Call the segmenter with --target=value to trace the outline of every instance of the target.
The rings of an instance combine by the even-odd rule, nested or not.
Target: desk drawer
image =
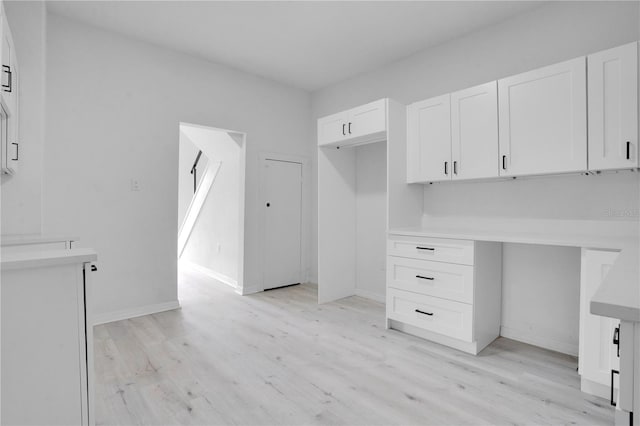
[[[474,266],[464,265],[412,259],[392,256],[387,256],[387,285],[394,288],[471,304],[473,303],[473,286]]]
[[[473,337],[472,328],[472,320],[473,310],[472,305],[395,289],[387,288],[387,314],[388,318],[418,327],[456,339],[471,342]]]
[[[388,255],[405,257],[417,259],[470,265],[474,265],[474,242],[467,240],[461,240],[419,237],[394,235],[390,235],[388,242]]]

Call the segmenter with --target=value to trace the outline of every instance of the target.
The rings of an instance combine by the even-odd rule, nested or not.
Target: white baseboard
[[[555,338],[541,335],[527,331],[512,328],[502,325],[500,329],[500,335],[504,337],[519,341],[525,343],[544,348],[573,356],[578,356],[578,344]]]
[[[98,325],[147,315],[166,311],[170,310],[179,309],[180,307],[179,301],[175,300],[170,302],[148,305],[117,311],[94,315],[93,320],[93,326]]]
[[[188,268],[203,275],[207,276],[216,280],[224,283],[236,289],[238,288],[237,280],[234,279],[218,272],[210,269],[189,261],[181,260],[180,265]]]
[[[380,294],[372,292],[358,288],[356,288],[355,291],[355,295],[361,297],[381,303],[386,303],[386,298],[384,294]]]

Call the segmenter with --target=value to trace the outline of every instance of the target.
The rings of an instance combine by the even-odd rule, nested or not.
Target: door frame
[[[277,161],[295,163],[300,164],[302,169],[301,208],[301,236],[300,277],[301,283],[307,282],[309,278],[309,255],[310,227],[311,199],[311,191],[310,160],[308,157],[270,152],[263,152],[259,154],[260,181],[258,195],[258,204],[262,210],[266,202],[266,173],[265,171],[266,161]],[[260,218],[260,228],[264,231],[259,233],[260,262],[261,266],[260,281],[258,291],[264,291],[265,285],[266,222],[266,216],[263,209]]]

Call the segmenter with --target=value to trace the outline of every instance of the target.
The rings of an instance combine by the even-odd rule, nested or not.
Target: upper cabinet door
[[[511,176],[586,171],[587,167],[587,144],[586,67],[586,58],[583,57],[503,79],[498,81],[499,115],[500,176]]]
[[[432,182],[450,180],[452,172],[451,155],[451,135],[450,94],[415,103],[409,106],[407,110],[407,183],[424,182]]]
[[[381,99],[355,108],[349,111],[350,115],[346,128],[348,137],[358,137],[387,131],[386,130],[386,110],[385,99]]]
[[[589,98],[588,115],[589,137],[589,170],[601,170],[627,168],[634,168],[638,166],[638,45],[636,42],[588,56],[588,90]]]
[[[451,128],[452,150],[452,180],[498,177],[499,173],[498,156],[498,112],[497,81],[488,83],[451,94]]]
[[[17,76],[15,66],[15,57],[14,46],[11,32],[6,18],[6,14],[2,14],[2,36],[1,63],[2,67],[0,80],[1,82],[0,92],[10,115],[14,114],[14,111],[17,107],[17,93],[16,80]]]
[[[347,134],[348,112],[343,112],[341,113],[335,114],[318,119],[318,145],[320,146],[333,143],[338,142],[347,138]]]

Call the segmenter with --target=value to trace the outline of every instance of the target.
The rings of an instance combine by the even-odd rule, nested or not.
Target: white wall
[[[355,193],[356,211],[356,294],[382,301],[385,301],[386,275],[386,204],[387,200],[386,163],[386,143],[377,143],[356,148],[356,189]]]
[[[183,131],[203,152],[213,167],[217,163],[221,163],[217,173],[180,259],[201,268],[229,284],[237,285],[239,273],[239,261],[241,257],[239,242],[241,224],[239,214],[241,207],[241,179],[243,149],[241,137],[236,140],[227,133],[198,127],[183,126]]]
[[[181,130],[179,136],[179,155],[178,178],[178,228],[180,229],[194,194],[193,185],[193,175],[190,173],[196,157],[200,149]],[[203,153],[199,160],[196,172],[197,186],[201,180],[208,163],[208,157]]]
[[[619,45],[640,39],[640,29],[638,24],[639,4],[634,2],[550,2],[522,15],[419,53],[413,56],[316,92],[312,93],[312,113],[314,122],[319,117],[356,106],[379,98],[388,97],[406,104]],[[425,185],[424,213],[439,216],[496,216],[563,219],[638,220],[637,216],[622,218],[610,217],[608,211],[638,211],[639,174],[626,172],[596,176],[561,176],[503,181]],[[566,284],[561,289],[560,301],[572,300],[579,274],[574,251],[553,250],[540,253],[533,247],[516,248],[512,245],[505,245],[504,283],[505,293],[516,297],[517,288],[530,284],[520,280],[523,262],[518,262],[529,252],[540,268],[548,260],[560,265],[555,270]],[[570,336],[578,319],[575,311],[578,302],[577,297],[568,309],[574,317],[569,321],[556,311],[550,319],[567,327],[559,333]],[[507,325],[527,331],[529,326],[536,327],[525,317],[519,318],[516,312],[503,318]],[[539,292],[528,303],[553,307],[552,296]],[[318,276],[314,265],[312,280]],[[312,235],[317,238],[316,229]]]
[[[309,156],[309,94],[242,72],[127,38],[50,14],[47,25],[47,137],[44,154],[43,223],[44,232],[68,232],[79,235],[85,245],[96,249],[100,258],[94,292],[96,314],[104,320],[123,312],[176,302],[177,250],[178,156],[179,122],[187,122],[247,132],[245,262],[244,285],[258,287],[261,271],[259,246],[254,243],[258,235],[258,153],[264,151]],[[128,187],[131,177],[140,180],[141,192],[131,192]]]
[[[5,9],[14,40],[19,66],[20,96],[19,100],[20,118],[20,172],[14,176],[1,175],[2,190],[1,234],[36,234],[41,232],[42,153],[44,138],[45,116],[45,31],[46,11],[44,2],[11,2],[5,2]]]
[[[580,248],[516,244],[503,244],[503,265],[508,265],[503,271],[502,325],[501,335],[578,356],[579,331],[580,263]]]

